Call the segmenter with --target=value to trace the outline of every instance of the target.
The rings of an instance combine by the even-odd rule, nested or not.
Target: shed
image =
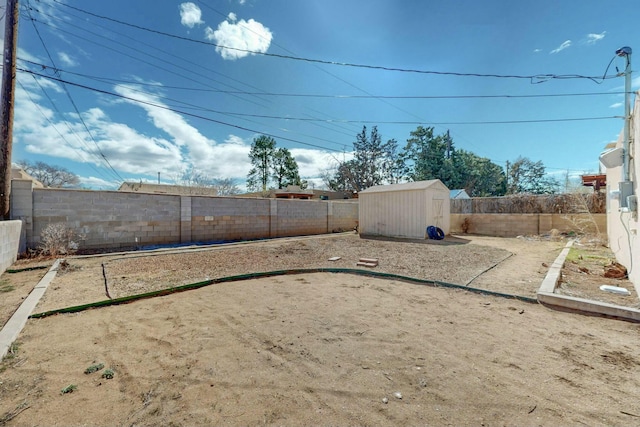
[[[450,190],[450,199],[470,199],[470,197],[466,191],[465,189],[456,189],[454,190]]]
[[[441,181],[437,180],[420,181],[400,184],[383,185],[371,187],[359,193],[359,231],[361,235],[397,237],[403,238],[424,239],[426,235],[426,228],[431,225],[441,228],[445,234],[449,234],[450,226],[450,191]]]

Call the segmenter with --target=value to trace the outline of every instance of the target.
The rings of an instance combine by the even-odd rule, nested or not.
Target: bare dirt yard
[[[640,407],[635,395],[640,387],[640,356],[636,348],[640,333],[637,324],[553,311],[537,304],[440,287],[341,273],[287,275],[225,283],[115,306],[30,320],[9,355],[0,365],[0,425],[61,426],[75,425],[170,426],[219,425],[639,425]],[[224,276],[296,268],[334,267],[353,268],[360,257],[377,258],[380,264],[373,270],[524,296],[534,296],[547,269],[567,242],[532,238],[506,239],[461,235],[438,243],[364,239],[346,235],[258,242],[220,248],[123,254],[86,258],[70,258],[50,286],[36,312],[103,300],[108,292],[114,298]],[[0,281],[17,292],[29,293],[28,281],[42,276],[46,269],[0,275]],[[13,269],[28,266],[29,262],[19,262]],[[21,296],[1,305],[17,304]]]

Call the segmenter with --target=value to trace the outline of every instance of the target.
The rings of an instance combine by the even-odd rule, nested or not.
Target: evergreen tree
[[[276,141],[271,137],[262,135],[254,139],[249,154],[250,161],[252,166],[247,179],[247,188],[251,191],[259,191],[266,192],[268,186],[273,158],[276,148]]]
[[[273,171],[272,176],[276,184],[278,189],[286,188],[289,185],[293,185],[304,186],[300,178],[298,165],[288,149],[284,148],[278,148],[273,155],[272,169]]]

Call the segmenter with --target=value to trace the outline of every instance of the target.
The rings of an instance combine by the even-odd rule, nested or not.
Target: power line
[[[87,132],[90,138],[93,142],[96,147],[98,152],[100,156],[104,161],[108,167],[115,175],[120,181],[124,181],[124,180],[115,169],[104,154],[92,134],[82,116],[70,93],[65,85],[65,82],[60,82],[62,83],[62,87],[78,116],[78,118]],[[53,66],[56,67],[55,63],[43,39],[42,38],[33,18],[29,16],[37,35],[43,46]]]
[[[263,132],[237,125],[191,113],[175,109],[162,105],[129,97],[119,94],[75,83],[51,76],[49,76],[31,71],[26,69],[18,68],[22,72],[32,74],[52,80],[62,82],[74,86],[100,93],[121,98],[138,103],[178,113],[188,116],[219,124],[254,133],[258,133],[280,139],[329,151],[339,152],[341,151],[289,138]]]
[[[165,85],[163,84],[143,82],[125,79],[118,79],[110,77],[98,76],[70,71],[65,69],[55,68],[39,63],[18,57],[20,61],[46,69],[52,69],[55,74],[64,73],[104,83],[119,83],[153,87],[165,89],[232,94],[255,95],[277,97],[291,97],[337,99],[405,99],[409,100],[432,99],[516,99],[570,97],[601,96],[620,95],[626,93],[623,91],[593,92],[582,92],[547,94],[536,94],[516,95],[506,94],[484,95],[360,95],[305,93],[269,92],[227,91],[227,90]]]
[[[187,77],[183,74],[172,71],[162,66],[157,65],[142,59],[138,56],[131,55],[93,40],[89,40],[65,30],[53,26],[58,33],[65,33],[83,40],[113,51],[130,58],[167,72],[203,85],[207,87],[214,87],[209,84],[201,82],[192,78]],[[249,102],[264,108],[268,107],[253,101],[242,98],[237,94],[243,94],[243,91],[225,91],[216,89],[210,91],[228,94],[244,101]],[[158,57],[127,45],[127,48],[167,64],[167,62]],[[171,63],[169,64],[180,69],[194,74],[203,78],[208,79],[207,77],[193,71],[193,70]],[[90,31],[76,26],[70,25],[74,27],[104,39],[120,44],[114,40],[94,33]],[[347,134],[336,129],[326,128],[330,131],[340,133],[344,135],[352,136],[351,134]],[[260,92],[247,92],[248,95],[255,96],[260,98]],[[35,19],[31,19],[44,25],[51,26],[50,24]],[[301,135],[323,140],[315,136]],[[138,86],[141,82],[132,82]],[[221,82],[217,82],[226,86],[230,86]],[[314,125],[319,126],[315,122]],[[53,71],[57,72],[58,70]]]
[[[523,75],[469,73],[411,69],[375,65],[340,62],[264,52],[255,51],[247,49],[230,47],[207,41],[193,39],[130,23],[106,16],[87,11],[64,3],[59,0],[52,1],[63,6],[100,19],[106,20],[126,26],[148,32],[184,41],[252,54],[283,59],[330,65],[360,68],[376,70],[431,75],[465,77],[501,78],[510,79],[523,79],[530,80],[531,83],[542,83],[551,80],[557,79],[561,80],[566,79],[587,79],[595,82],[618,77],[617,75],[609,76],[589,76],[577,74],[545,74]]]
[[[68,146],[77,153],[82,162],[87,163],[95,172],[108,180],[109,178],[102,174],[102,172],[98,169],[90,162],[89,162],[83,157],[82,152],[72,145],[66,138],[58,129],[50,118],[44,113],[40,107],[31,96],[30,94],[24,86],[19,80],[18,83],[23,90],[26,94],[29,99],[60,137],[65,143]],[[37,79],[36,76],[32,75],[34,80],[51,103],[58,113],[60,113],[55,104],[48,94],[40,84]],[[73,131],[69,124],[65,121],[66,124],[70,132],[75,136],[82,142],[78,135]]]
[[[282,120],[290,120],[312,122],[329,122],[367,124],[401,124],[421,125],[425,124],[434,125],[480,125],[503,124],[539,123],[558,122],[585,121],[594,120],[620,119],[620,116],[608,116],[569,118],[546,119],[516,120],[492,121],[472,121],[450,122],[436,122],[396,121],[352,120],[342,120],[320,119],[280,116],[261,115],[253,114],[230,112],[224,112],[210,109],[202,108],[203,110],[220,114],[236,116],[242,116],[262,118]],[[18,71],[25,72],[60,82],[101,93],[168,110],[242,129],[244,128],[234,125],[175,109],[162,105],[136,99],[112,92],[103,90],[34,72],[26,69],[18,68]],[[306,145],[313,145],[305,143],[289,139]]]

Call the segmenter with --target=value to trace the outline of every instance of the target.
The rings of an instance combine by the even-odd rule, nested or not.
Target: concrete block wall
[[[94,249],[128,248],[148,245],[258,239],[262,238],[317,234],[354,228],[358,217],[357,202],[345,202],[226,197],[214,197],[102,191],[52,189],[34,189],[30,184],[13,182],[12,212],[14,219],[22,219],[28,232],[25,247],[34,249],[38,247],[42,231],[50,224],[63,223],[79,235],[78,243],[81,250]]]
[[[33,235],[29,245],[33,248],[39,244],[41,232],[51,223],[64,223],[80,235],[79,242],[80,249],[132,247],[142,245],[173,243],[180,242],[180,196],[133,193],[124,193],[109,191],[94,191],[51,189],[33,189]]]
[[[606,234],[606,214],[594,214],[586,215],[590,218],[570,218],[566,215],[558,214],[451,214],[451,232],[456,233],[463,233],[462,225],[466,217],[469,225],[468,234],[474,234],[503,237],[515,237],[519,235],[537,235],[549,233],[553,228],[563,232],[595,232],[593,221],[598,224],[598,228],[601,234]],[[587,223],[578,221],[579,219],[588,221]]]
[[[7,221],[0,221],[0,275],[16,261],[19,252],[20,240],[22,228],[22,221],[18,220],[11,220]]]
[[[20,252],[25,252],[27,243],[32,240],[33,232],[33,182],[29,180],[12,179],[11,183],[10,206],[10,215],[11,219],[20,220],[24,221],[22,229],[23,239],[21,239],[21,248]]]
[[[358,211],[359,205],[357,201],[336,201],[334,202],[329,202],[328,209],[328,232],[336,232],[354,230],[356,226],[358,218]]]
[[[307,200],[303,201],[283,199],[275,199],[277,210],[275,214],[276,219],[277,235],[272,237],[281,237],[301,235],[323,234],[328,232],[327,226],[328,210],[328,206],[329,202],[323,201]],[[272,216],[274,215],[272,210]]]
[[[270,237],[270,199],[260,199],[212,197],[191,197],[191,241],[197,242],[202,241],[246,240]]]

